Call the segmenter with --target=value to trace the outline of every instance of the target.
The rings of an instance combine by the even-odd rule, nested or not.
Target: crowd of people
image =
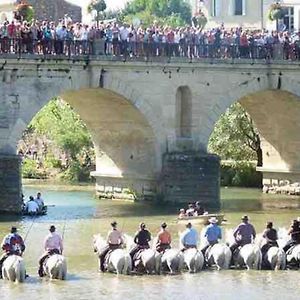
[[[203,215],[207,215],[208,213],[204,208],[198,200],[197,202],[193,203],[189,203],[187,209],[181,208],[179,212],[178,218],[181,219],[183,219],[187,217],[194,217]]]
[[[22,256],[26,248],[23,238],[18,233],[16,227],[12,227],[10,233],[3,240],[1,247],[4,252],[0,259],[0,277],[2,277],[1,271],[3,262],[11,255],[15,255]],[[256,231],[253,225],[249,221],[248,215],[241,218],[242,222],[233,231],[234,242],[230,247],[233,254],[242,247],[253,242],[256,237]],[[57,233],[54,225],[50,225],[49,232],[44,241],[44,253],[39,260],[39,266],[38,273],[40,277],[44,277],[43,268],[43,264],[47,258],[54,254],[62,254],[63,248],[63,240],[60,234]],[[110,252],[123,247],[124,241],[123,233],[117,227],[117,222],[110,223],[112,228],[108,233],[106,242],[107,244],[99,254],[101,272],[106,270],[105,262],[106,255]],[[150,249],[151,233],[147,229],[145,223],[141,223],[137,232],[134,237],[135,246],[130,251],[134,269],[136,260],[135,257],[139,250]],[[222,230],[217,224],[217,218],[212,216],[209,220],[210,224],[205,228],[204,237],[206,240],[205,246],[199,249],[205,255],[206,251],[212,246],[218,243],[222,238]],[[186,229],[181,235],[180,239],[182,246],[181,252],[191,248],[198,248],[199,240],[199,234],[189,221],[186,225]],[[261,250],[263,257],[267,253],[268,249],[274,246],[278,247],[278,236],[277,232],[273,227],[273,222],[267,222],[266,227],[262,235],[264,241],[261,246]],[[165,222],[161,224],[161,229],[156,236],[156,250],[160,253],[170,249],[172,240],[171,234],[167,229],[167,225]],[[286,252],[295,245],[300,244],[300,220],[293,220],[288,233],[291,238],[282,249]]]
[[[194,26],[188,26],[180,27],[162,26],[155,22],[150,26],[135,26],[116,22],[100,23],[99,26],[80,23],[73,23],[70,18],[65,18],[56,23],[46,20],[42,21],[36,20],[31,23],[16,20],[3,22],[0,26],[0,53],[18,53],[47,54],[73,56],[91,54],[99,54],[95,47],[97,40],[103,40],[101,53],[106,55],[140,57],[156,57],[160,56],[198,58],[204,57],[221,58],[276,59],[285,59],[300,60],[300,33],[282,32],[263,30],[251,30],[240,28],[225,29],[224,24],[214,29],[204,30]]]

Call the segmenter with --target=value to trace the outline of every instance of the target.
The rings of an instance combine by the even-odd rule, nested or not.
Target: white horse
[[[65,280],[66,279],[67,271],[67,265],[66,260],[64,256],[59,254],[52,254],[46,261],[43,266],[44,273],[52,280],[53,279]]]
[[[299,244],[294,246],[288,251],[287,250],[286,259],[286,263],[287,265],[291,264],[295,264],[299,266],[297,267],[300,267],[300,246]],[[288,231],[284,228],[280,228],[278,231],[278,243],[280,248],[283,248],[289,240],[290,238],[288,234]]]
[[[270,266],[271,270],[284,270],[286,267],[286,255],[282,248],[275,246],[273,246],[268,249],[266,253],[262,259]],[[264,242],[264,238],[263,238],[262,234],[258,234],[256,238],[256,244],[261,248]]]
[[[15,255],[10,255],[4,262],[2,267],[2,271],[3,279],[9,280],[9,281],[21,283],[25,281],[26,275],[25,266],[23,258],[19,256]]]
[[[130,274],[132,270],[132,262],[131,258],[129,254],[126,250],[122,249],[115,249],[117,250],[113,250],[109,258],[107,268],[108,272],[110,272],[120,274]],[[106,243],[105,241],[99,233],[98,235],[94,235],[94,248],[98,255],[100,254],[101,250],[105,247]],[[99,260],[99,269],[100,267],[100,258]]]
[[[204,263],[204,257],[201,251],[200,251],[195,248],[188,248],[190,249],[186,249],[183,253],[184,260],[184,264],[187,268],[190,273],[195,273],[201,271],[203,267]],[[179,233],[179,248],[183,250],[183,246],[181,242],[183,232],[181,233]]]
[[[180,273],[184,265],[184,259],[183,255],[181,251],[177,249],[167,249],[162,253],[156,252],[155,256],[156,264],[156,273],[161,275],[162,271],[168,269],[171,275],[172,274]]]
[[[218,270],[225,269],[229,269],[232,256],[232,253],[230,249],[227,245],[222,243],[219,243],[214,245],[209,249],[207,260],[208,265],[216,265],[217,269]]]
[[[218,243],[209,248],[209,251],[207,257],[205,257],[205,261],[206,259],[209,266],[214,265],[216,265],[217,269],[218,270],[225,269],[229,269],[232,255],[232,253],[230,249],[226,244],[222,243]],[[208,244],[207,240],[205,236],[206,228],[203,228],[201,232],[201,240],[200,249],[203,249],[204,247],[208,245]]]
[[[140,262],[143,269],[144,267],[145,272],[148,274],[152,274],[156,272],[156,265],[155,252],[154,250],[149,248],[150,249],[144,249],[140,254]],[[135,246],[134,239],[130,236],[126,234],[124,234],[126,245],[127,250],[129,251]]]
[[[237,256],[233,256],[235,267],[241,267],[245,266],[248,270],[252,269],[256,269],[257,270],[261,269],[262,259],[262,254],[259,246],[253,243],[249,244],[247,244],[242,247],[241,248]],[[226,240],[231,244],[234,242],[233,231],[232,229],[226,231]]]

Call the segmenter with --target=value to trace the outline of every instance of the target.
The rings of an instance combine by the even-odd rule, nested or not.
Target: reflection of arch
[[[177,137],[182,138],[190,138],[192,133],[191,131],[192,125],[192,96],[191,91],[188,86],[182,86],[177,89],[176,96],[176,133]]]

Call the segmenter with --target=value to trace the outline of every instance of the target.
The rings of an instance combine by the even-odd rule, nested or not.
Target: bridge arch
[[[283,78],[279,76],[273,84],[265,78],[265,82],[257,79],[250,82],[240,84],[238,87],[232,87],[228,90],[224,91],[224,96],[220,97],[215,103],[218,107],[218,111],[211,115],[208,123],[209,131],[208,138],[214,129],[216,123],[222,114],[235,102],[239,102],[250,115],[254,122],[261,136],[261,143],[263,154],[263,166],[256,169],[263,172],[265,184],[269,184],[278,183],[283,180],[300,181],[300,113],[300,90],[299,83],[294,79],[289,77]],[[209,140],[205,141],[207,147],[208,141]]]

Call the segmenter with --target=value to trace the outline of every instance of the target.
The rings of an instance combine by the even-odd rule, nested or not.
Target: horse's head
[[[226,229],[225,232],[225,241],[230,245],[232,245],[235,241],[233,234],[233,232],[234,232],[232,228],[230,229]]]
[[[127,251],[128,249],[128,251],[135,245],[133,237],[132,237],[129,235],[128,234],[124,234],[123,236],[124,240],[124,244]]]
[[[95,234],[97,235],[93,235],[93,248],[95,253],[97,252],[99,253],[103,247],[104,247],[106,243],[105,241],[100,234]]]

